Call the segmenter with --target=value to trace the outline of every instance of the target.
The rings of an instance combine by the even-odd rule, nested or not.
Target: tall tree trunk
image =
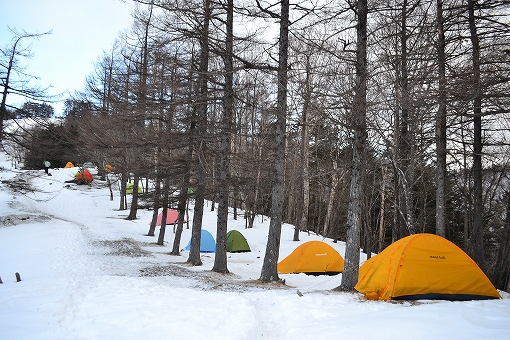
[[[135,173],[133,184],[132,199],[131,203],[130,212],[127,218],[127,220],[134,220],[136,219],[138,204],[138,196],[139,176]]]
[[[290,9],[289,0],[281,0],[279,44],[278,84],[277,97],[275,144],[274,177],[272,190],[271,217],[265,254],[260,279],[262,281],[270,282],[279,280],[277,269],[277,264],[279,255],[282,221],[283,203],[284,195],[285,161],[286,129],[287,102],[288,66],[288,47],[289,21],[289,13]]]
[[[310,111],[312,94],[311,77],[311,70],[309,56],[306,63],[306,77],[304,87],[305,87],[302,119],[301,142],[301,153],[300,157],[301,161],[301,172],[302,194],[302,208],[297,230],[295,230],[294,241],[299,241],[299,231],[308,231],[308,222],[310,194],[309,190],[310,186],[309,171],[309,133]]]
[[[446,108],[447,101],[446,88],[446,78],[445,74],[446,70],[445,43],[443,7],[443,0],[436,0],[437,30],[438,34],[437,43],[438,81],[438,110],[436,118],[436,186],[436,234],[443,237],[446,237],[446,199],[445,195],[446,189],[446,177],[447,173],[446,162],[447,143]]]
[[[473,80],[473,124],[473,196],[473,220],[472,231],[470,237],[470,253],[473,259],[483,271],[485,270],[483,237],[483,218],[482,165],[482,115],[481,108],[482,96],[480,76],[480,45],[476,26],[475,9],[478,5],[476,0],[468,0],[468,20],[470,32],[470,37],[472,45]]]
[[[400,212],[399,216],[403,219],[399,225],[401,228],[400,233],[400,237],[406,236],[414,233],[414,229],[412,215],[412,182],[410,164],[412,148],[411,149],[410,116],[409,80],[408,77],[408,60],[407,51],[408,47],[407,20],[409,8],[408,7],[408,1],[404,0],[402,6],[402,14],[400,32],[400,46],[401,50],[400,61],[400,96],[401,113],[399,137],[400,141],[399,145],[398,176],[400,176],[400,186],[399,194]]]
[[[161,198],[160,197],[161,194],[160,181],[158,177],[158,174],[156,174],[155,185],[154,195],[153,214],[148,233],[148,236],[154,236],[156,227],[157,219],[159,212]]]
[[[510,274],[509,248],[510,246],[510,191],[507,191],[506,196],[507,201],[506,216],[505,221],[504,228],[502,228],[499,242],[499,246],[497,259],[494,268],[494,272],[492,277],[492,281],[497,289],[505,290],[509,281],[508,278]]]
[[[164,245],[164,240],[166,228],[167,216],[168,207],[169,189],[169,184],[167,179],[164,180],[163,195],[163,200],[162,219],[157,244],[160,245]]]
[[[225,68],[225,83],[223,103],[222,131],[220,149],[220,187],[218,201],[217,221],[216,250],[213,271],[223,273],[228,273],[226,250],[226,240],[228,217],[228,208],[230,169],[231,142],[233,119],[233,23],[233,0],[227,0],[226,41],[226,49],[224,58]]]
[[[383,250],[385,231],[385,216],[386,194],[386,181],[387,171],[386,164],[382,164],[381,171],[382,175],[381,184],[381,193],[380,216],[379,220],[378,239],[378,247],[377,252],[379,253]]]
[[[189,176],[184,176],[186,177],[182,184],[181,189],[179,196],[178,209],[178,214],[177,227],[175,232],[173,245],[171,255],[180,255],[180,244],[183,228],[184,221],[185,217],[188,198],[188,192],[187,192],[189,181]]]
[[[127,208],[127,200],[126,189],[127,177],[128,177],[126,172],[122,172],[121,174],[120,185],[120,201],[119,210],[126,210]]]
[[[207,77],[209,62],[209,28],[211,17],[211,0],[204,0],[204,20],[202,29],[200,33],[200,61],[198,73],[199,103],[197,109],[197,117],[194,117],[197,130],[198,140],[194,149],[196,173],[196,178],[197,184],[195,192],[195,201],[194,214],[192,228],[192,235],[189,256],[187,262],[195,266],[202,265],[200,254],[200,243],[205,195],[205,170],[200,161],[200,157],[203,157],[205,147],[205,143],[204,139],[206,131],[208,104],[208,75]]]
[[[346,243],[345,262],[341,284],[337,289],[349,291],[352,291],[358,280],[358,272],[360,256],[360,234],[363,222],[362,217],[363,193],[365,176],[364,175],[364,164],[367,133],[366,126],[366,110],[367,72],[367,23],[368,5],[367,0],[358,0],[357,5],[357,27],[356,70],[355,89],[355,93],[352,111],[352,124],[353,132],[351,176],[349,195],[349,203],[347,221],[348,227]]]

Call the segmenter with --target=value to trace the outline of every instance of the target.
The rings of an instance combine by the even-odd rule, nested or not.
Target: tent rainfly
[[[134,183],[126,183],[126,194],[133,194]],[[139,194],[142,194],[143,192],[143,188],[140,186],[139,185],[137,190]]]
[[[68,161],[64,167],[65,168],[71,168],[75,167],[73,163],[69,161],[69,163]]]
[[[173,209],[167,209],[167,212],[166,225],[175,224],[178,222],[178,211]],[[156,226],[160,226],[162,222],[163,212],[162,210],[158,215],[156,223]],[[186,222],[185,220],[182,222]]]
[[[366,261],[360,268],[358,282],[354,289],[364,294],[367,299],[376,300],[416,300],[421,299],[462,300],[475,300],[500,298],[498,292],[483,272],[471,258],[461,249],[451,242],[439,236],[431,234],[416,234],[401,239],[390,245],[379,254]]]
[[[89,170],[85,169],[83,170],[81,170],[76,173],[75,178],[76,180],[81,181],[88,183],[90,183],[93,181],[93,177]]]
[[[204,253],[215,252],[216,246],[215,241],[213,237],[209,231],[202,229],[201,231],[200,248],[200,252],[206,252]],[[185,250],[190,250],[191,242],[191,238],[185,248]]]
[[[246,239],[242,234],[242,233],[237,230],[232,230],[227,233],[226,237],[227,241],[226,240],[227,246],[227,252],[249,252],[251,251]]]
[[[332,247],[326,243],[321,241],[309,241],[300,245],[289,255],[277,264],[277,268],[278,272],[283,274],[298,273],[304,273],[312,275],[335,275],[343,271],[344,264],[344,260],[340,254]]]

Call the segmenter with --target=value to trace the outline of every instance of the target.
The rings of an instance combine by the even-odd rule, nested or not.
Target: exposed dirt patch
[[[93,243],[98,246],[105,247],[109,249],[108,255],[124,256],[131,257],[151,257],[152,253],[141,248],[140,243],[130,238],[126,238],[121,240],[105,241],[94,241]]]
[[[49,220],[51,219],[47,216],[40,215],[22,214],[16,214],[18,215],[13,215],[1,216],[0,219],[0,227],[6,227],[13,226],[26,223],[40,222],[44,222]]]
[[[199,282],[203,290],[215,290],[233,292],[231,291],[241,292],[256,289],[264,290],[283,289],[292,289],[291,287],[287,286],[282,282],[265,283],[257,280],[240,280],[235,274],[222,274],[210,271],[194,271],[186,268],[186,264],[170,264],[164,265],[156,265],[144,268],[140,270],[140,276],[147,276],[151,277],[160,276],[170,276],[190,278]]]

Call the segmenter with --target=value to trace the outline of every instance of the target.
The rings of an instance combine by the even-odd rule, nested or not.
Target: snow
[[[172,226],[167,227],[164,246],[156,246],[156,237],[146,236],[153,211],[139,210],[137,220],[126,221],[127,211],[118,211],[118,200],[110,201],[106,184],[96,179],[90,186],[79,186],[65,182],[73,177],[76,169],[50,169],[52,176],[46,176],[43,171],[26,171],[13,169],[5,154],[0,154],[0,276],[4,283],[0,285],[0,339],[294,339],[510,339],[510,298],[502,291],[503,299],[497,300],[458,302],[441,301],[395,302],[365,301],[360,294],[332,291],[341,283],[341,276],[309,276],[302,274],[279,275],[286,282],[285,286],[258,282],[265,250],[269,220],[259,216],[253,229],[245,229],[242,217],[237,220],[230,216],[229,229],[239,229],[247,239],[252,253],[228,253],[229,275],[213,273],[214,254],[202,253],[203,266],[193,267],[186,264],[188,252],[183,250],[180,256],[169,256],[173,242]],[[294,226],[284,225],[282,229],[280,260],[302,243],[311,240],[324,240],[344,255],[345,245],[313,234],[300,233],[300,243],[292,241]],[[22,179],[39,190],[32,193],[16,193],[9,191],[5,181]],[[205,210],[203,227],[215,236],[216,216],[208,204]],[[192,231],[185,228],[181,240],[182,249],[188,242]],[[15,273],[20,273],[21,281],[16,283]]]

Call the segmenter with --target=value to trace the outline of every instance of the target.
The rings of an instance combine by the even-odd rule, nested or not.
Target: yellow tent
[[[483,272],[467,254],[453,243],[439,236],[431,234],[417,234],[400,239],[389,246],[379,254],[366,261],[360,268],[358,282],[354,289],[364,294],[366,298],[374,300],[419,299],[472,300],[500,298],[498,292]]]
[[[296,273],[319,274],[337,274],[343,271],[344,264],[344,260],[340,254],[331,246],[321,241],[308,241],[299,246],[290,254],[288,256],[278,263],[277,268],[278,272],[284,274]]]
[[[64,168],[71,168],[75,167],[73,163],[71,162],[67,162],[67,163]]]

